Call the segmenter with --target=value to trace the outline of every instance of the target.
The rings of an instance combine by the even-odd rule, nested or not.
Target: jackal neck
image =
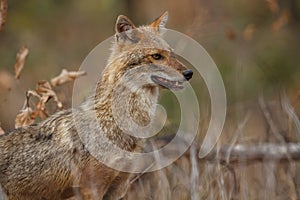
[[[128,84],[125,71],[126,71],[127,67],[123,65],[129,64],[122,58],[119,58],[110,63],[103,72],[102,77],[97,86],[94,98],[94,108],[101,127],[105,130],[104,133],[112,142],[122,148],[130,151],[135,149],[138,139],[131,135],[127,134],[127,131],[135,131],[133,127],[139,126],[143,127],[149,124],[155,115],[155,109],[159,92],[158,88],[153,86],[140,86],[131,87],[132,83]]]

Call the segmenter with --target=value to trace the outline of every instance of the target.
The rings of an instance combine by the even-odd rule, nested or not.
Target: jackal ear
[[[129,18],[123,15],[119,15],[116,22],[115,29],[116,33],[121,33],[129,30],[137,28],[135,26]]]
[[[151,27],[156,28],[160,31],[161,31],[161,29],[165,28],[166,22],[167,24],[168,17],[168,13],[167,11],[165,12],[159,17],[153,21],[150,25]]]
[[[135,34],[130,30],[132,30],[136,29],[136,27],[131,20],[127,17],[123,15],[119,15],[116,22],[115,28],[117,39],[118,41],[120,38],[126,40],[124,39],[129,39],[133,41],[135,40],[134,37]]]

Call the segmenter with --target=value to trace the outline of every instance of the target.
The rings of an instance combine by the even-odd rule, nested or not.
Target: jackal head
[[[115,35],[115,42],[112,48],[112,53],[109,60],[111,67],[109,70],[109,78],[112,83],[118,80],[123,79],[122,84],[126,83],[128,87],[134,90],[138,89],[142,86],[159,87],[171,89],[183,89],[183,82],[192,78],[193,72],[189,69],[177,59],[175,54],[170,46],[162,37],[168,16],[167,11],[165,13],[152,22],[150,25],[136,27],[128,17],[121,15],[117,19],[115,27],[116,34]]]

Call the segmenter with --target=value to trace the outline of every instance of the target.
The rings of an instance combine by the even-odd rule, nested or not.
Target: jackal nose
[[[188,69],[188,70],[183,71],[183,73],[182,73],[186,80],[187,80],[191,79],[193,75],[193,71]]]

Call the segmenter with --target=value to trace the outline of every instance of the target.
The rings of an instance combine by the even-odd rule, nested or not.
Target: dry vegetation
[[[214,0],[210,3],[191,1],[195,4],[183,8],[193,10],[187,15],[190,19],[191,28],[187,27],[185,32],[203,43],[211,50],[224,78],[229,100],[227,120],[222,135],[215,148],[208,156],[202,159],[198,157],[201,141],[207,127],[207,120],[200,122],[201,128],[199,137],[188,151],[171,166],[156,172],[141,174],[131,182],[125,197],[127,199],[175,199],[179,200],[198,199],[300,199],[300,134],[299,107],[300,101],[299,60],[295,59],[294,54],[299,48],[294,44],[281,42],[286,38],[294,38],[300,31],[298,11],[300,6],[295,8],[292,0],[284,2],[275,0],[268,0],[261,2],[254,1],[249,5],[248,12],[264,5],[266,9],[258,9],[257,14],[268,19],[262,24],[258,18],[252,16],[235,23],[228,22],[232,15],[222,13]],[[33,81],[38,81],[35,90],[26,90],[25,102],[19,114],[7,111],[1,114],[3,120],[5,115],[16,116],[15,127],[19,127],[32,124],[46,118],[58,110],[70,107],[70,100],[65,93],[70,94],[72,87],[67,83],[85,74],[85,72],[68,71],[63,68],[60,74],[49,81],[41,81],[37,78]],[[21,83],[29,79],[17,80],[20,76],[29,52],[28,48],[22,47],[17,55],[15,67],[15,80],[11,72],[14,69],[0,69],[0,89],[6,91],[1,94],[2,104],[14,104],[3,100]],[[128,11],[138,10],[155,8],[156,5],[144,1],[139,2],[132,0],[128,1]],[[0,0],[0,32],[4,27],[6,16],[6,0]],[[178,11],[178,16],[185,16],[176,8],[182,6],[179,1],[173,4],[169,0],[168,9]],[[179,26],[185,24],[184,19],[171,15]],[[168,138],[159,138],[155,141],[160,145],[168,143]],[[229,9],[237,1],[230,1],[225,7]],[[14,94],[13,98],[23,96],[24,91]],[[209,101],[202,97],[202,104],[208,105]],[[216,50],[221,45],[226,46],[221,50]],[[195,81],[193,85],[199,85],[199,81]],[[220,42],[219,46],[214,46],[216,42]],[[203,114],[207,119],[210,114]],[[4,134],[1,126],[0,134]],[[207,26],[207,31],[201,28]],[[175,148],[181,148],[179,143]],[[13,105],[19,109],[20,105]],[[299,42],[299,39],[290,40]],[[292,51],[289,55],[286,50]],[[214,22],[217,18],[220,22]]]

